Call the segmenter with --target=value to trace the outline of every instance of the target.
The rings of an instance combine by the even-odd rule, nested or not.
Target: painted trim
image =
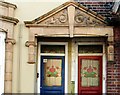
[[[101,56],[102,54],[102,73],[103,71],[102,76],[102,93],[106,93],[106,64],[107,66],[106,60],[105,47],[105,43],[103,43],[99,42],[101,43],[96,42],[98,43],[95,42],[91,43],[93,42],[89,43],[84,43],[86,42],[82,43],[77,43],[75,44],[76,50],[75,48],[76,52],[75,51],[76,55],[76,62],[75,60],[76,64],[74,65],[76,65],[74,69],[75,69],[75,76],[76,74],[75,78],[74,82],[75,80],[75,93],[78,93],[78,56],[84,56],[82,55],[86,56],[90,56],[90,53],[89,55],[87,54],[78,54],[78,45],[103,45],[103,53],[99,53],[98,55],[98,52],[96,56]],[[93,56],[96,54],[91,54]],[[73,64],[72,63],[72,65],[73,65]],[[73,77],[73,76],[72,75],[72,77]]]
[[[4,77],[5,71],[4,73],[5,69],[5,36],[6,36],[4,32],[0,32],[0,94],[4,93]]]
[[[103,44],[103,54],[102,59],[103,59],[102,63],[103,61],[102,66],[103,70],[102,68],[103,72],[102,70],[103,74],[102,72],[102,81],[103,79],[102,84],[102,93],[107,93],[106,88],[107,90],[106,86],[107,88],[106,84],[107,72],[106,73],[107,68],[106,70],[107,66],[107,61],[105,60],[107,60],[105,52],[105,44]]]
[[[64,85],[65,84],[65,73],[64,72],[65,72],[65,56],[41,56],[41,62],[43,63],[41,65],[42,68],[41,68],[41,74],[42,76],[41,76],[41,81],[40,81],[42,84],[39,85],[43,88],[41,88],[42,93],[44,93],[44,91],[48,90],[47,91],[51,91],[52,92],[53,91],[54,92],[56,90],[56,91],[61,91],[63,94],[65,89],[64,88],[66,87]],[[44,82],[44,67],[43,66],[44,66],[44,63],[43,60],[45,58],[45,59],[50,59],[53,58],[53,59],[60,59],[61,60],[62,59],[62,74],[61,75],[64,76],[64,77],[62,77],[62,83],[61,83],[61,86],[45,86],[43,83]],[[53,90],[51,91],[51,90]],[[52,93],[51,94],[52,94]]]
[[[82,65],[81,65],[81,62],[80,62],[82,59],[91,59],[94,60],[97,59],[100,63],[99,63],[99,67],[100,69],[99,69],[100,71],[99,71],[100,75],[99,75],[100,78],[99,77],[100,81],[99,81],[101,85],[99,85],[97,87],[95,86],[95,87],[85,87],[84,86],[82,87],[80,82],[81,82],[81,78],[80,77],[78,77],[78,88],[83,88],[82,89],[78,91],[78,93],[81,93],[81,91],[84,91],[85,89],[89,91],[91,90],[91,91],[94,91],[95,90],[95,91],[100,91],[100,93],[102,92],[102,84],[101,84],[102,83],[102,56],[78,56],[78,62],[79,64],[78,64],[78,68],[80,69],[78,70],[79,73],[78,76],[81,76],[80,74],[81,74],[81,70],[80,70]],[[95,89],[93,90],[93,89]]]
[[[100,53],[93,53],[95,54],[91,53],[93,54],[87,53],[89,54],[85,53],[87,54],[78,54],[78,56],[102,56],[104,54]]]
[[[50,55],[57,56],[65,56],[65,93],[68,93],[68,43],[66,42],[39,42],[38,45],[38,65],[37,70],[38,68],[37,73],[39,73],[39,78],[37,78],[37,93],[40,93],[40,83],[41,79],[40,81],[41,74],[40,76],[41,70],[40,71],[41,66],[40,64],[41,60],[41,56],[45,55],[43,56],[47,55],[45,56],[52,56]],[[65,45],[65,54],[60,54],[58,53],[59,54],[45,53],[40,53],[41,48],[39,47],[42,45],[46,45],[44,44],[49,45]]]
[[[65,54],[55,53],[57,54],[47,53],[41,53],[42,56],[65,56]]]

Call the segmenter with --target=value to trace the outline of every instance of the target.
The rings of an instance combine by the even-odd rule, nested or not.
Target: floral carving
[[[61,24],[66,23],[68,19],[67,10],[64,10],[58,14],[55,15],[49,19],[44,22],[47,24]]]
[[[79,23],[82,23],[84,20],[84,16],[81,14],[77,14],[75,17],[75,21]]]
[[[78,10],[76,10],[75,19],[76,24],[84,25],[89,26],[94,26],[102,24],[101,23],[89,16],[84,14]]]
[[[65,23],[67,20],[67,15],[63,14],[59,17],[59,21],[62,23]]]

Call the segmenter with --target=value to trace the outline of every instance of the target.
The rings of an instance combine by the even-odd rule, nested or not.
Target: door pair
[[[41,85],[40,92],[43,94],[64,94],[65,82],[65,57],[63,56],[41,56]],[[79,57],[78,58],[78,93],[81,94],[85,95],[88,94],[98,94],[102,93],[102,57],[100,56],[91,56],[93,57],[87,56],[81,56]]]

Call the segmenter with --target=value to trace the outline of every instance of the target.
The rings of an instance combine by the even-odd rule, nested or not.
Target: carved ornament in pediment
[[[103,23],[102,23],[93,17],[86,13],[86,14],[81,11],[78,9],[76,9],[75,16],[75,23],[76,25],[87,26],[94,26],[103,25]]]
[[[47,19],[40,23],[42,24],[53,25],[55,25],[66,24],[64,25],[68,24],[68,16],[67,9],[65,9],[60,12],[50,17],[48,18],[50,19]]]

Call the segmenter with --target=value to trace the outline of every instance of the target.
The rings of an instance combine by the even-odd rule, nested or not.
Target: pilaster
[[[6,32],[5,50],[5,71],[4,86],[4,93],[12,93],[12,80],[13,82],[12,78],[13,64],[13,46],[14,46],[16,42],[13,35],[14,35],[14,27],[18,22],[19,20],[15,18],[14,17],[14,12],[17,7],[16,6],[16,5],[6,2],[2,1],[0,1],[0,6],[1,10],[0,19],[1,26],[0,28],[4,29],[2,30],[8,30],[4,32]]]
[[[12,93],[12,74],[13,60],[13,45],[15,44],[15,40],[13,39],[9,39],[11,38],[7,39],[9,38],[6,39],[6,43],[5,56],[6,54],[5,59],[5,90],[4,88],[6,94],[7,93]]]

